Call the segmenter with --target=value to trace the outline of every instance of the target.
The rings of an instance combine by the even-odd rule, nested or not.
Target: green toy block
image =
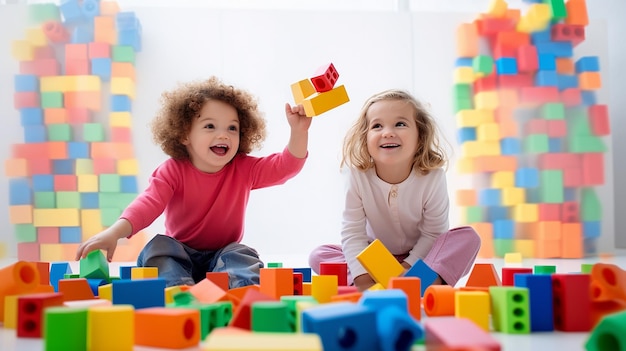
[[[210,315],[207,332],[209,333],[216,328],[227,326],[230,322],[233,316],[233,307],[232,302],[228,301],[218,302],[205,305],[209,308]]]
[[[173,301],[170,305],[174,307],[183,307],[188,306],[194,303],[197,303],[197,299],[194,296],[194,295],[187,291],[182,291],[184,292],[180,292],[173,295]]]
[[[608,150],[602,139],[596,136],[589,135],[587,136],[579,135],[581,136],[572,135],[567,137],[568,147],[568,151],[575,153],[598,152],[604,153]]]
[[[68,124],[48,124],[47,129],[48,141],[72,141],[72,127]]]
[[[556,273],[556,266],[550,265],[535,265],[534,268],[534,274],[551,274]]]
[[[547,134],[532,134],[524,138],[524,152],[529,153],[535,154],[542,153],[547,153],[549,150],[549,138]]]
[[[465,219],[467,224],[482,222],[484,222],[483,207],[479,206],[467,206],[465,210],[466,217]]]
[[[133,201],[137,194],[127,193],[114,193],[100,192],[99,195],[99,208],[117,208],[124,209]]]
[[[545,103],[541,109],[541,114],[544,119],[548,120],[565,119],[565,108],[563,103]]]
[[[118,208],[102,208],[100,209],[101,217],[101,224],[106,227],[108,227],[114,224],[119,218],[122,212],[122,210]]]
[[[120,175],[114,174],[100,174],[99,177],[99,191],[105,193],[119,193],[121,190],[121,179]]]
[[[86,308],[64,307],[49,307],[44,310],[43,336],[44,350],[49,351],[63,350],[66,351],[83,351],[87,349],[87,325],[88,311]]]
[[[494,249],[494,253],[496,257],[504,257],[506,253],[513,252],[515,252],[515,244],[514,240],[510,239],[493,239]]]
[[[585,263],[581,264],[581,273],[584,274],[590,274],[593,268],[594,264],[592,263]]]
[[[104,141],[105,137],[104,129],[102,124],[98,123],[85,123],[83,126],[83,140],[90,142],[97,142]]]
[[[216,328],[227,326],[232,318],[233,312],[232,302],[228,301],[206,304],[198,303],[196,299],[189,293],[186,291],[174,295],[174,303],[168,305],[168,307],[176,308],[195,309],[199,311],[201,324],[200,328],[201,334],[201,340],[203,340]]]
[[[564,203],[564,197],[563,171],[561,170],[545,170],[540,172],[540,192],[541,202],[548,203]]]
[[[489,293],[491,298],[492,318],[493,327],[495,331],[511,334],[525,334],[530,333],[529,293],[527,288],[508,286],[490,286]]]
[[[487,55],[478,55],[473,58],[472,63],[473,70],[477,73],[481,73],[486,76],[492,73],[493,71],[494,62],[492,57]]]
[[[283,266],[284,265],[280,262],[270,262],[268,263],[267,264],[267,268],[282,268]]]
[[[48,208],[56,208],[56,193],[54,192],[42,192],[36,191],[34,194],[34,200],[35,208],[39,208],[43,209]]]
[[[51,91],[53,92],[41,92],[40,95],[41,107],[45,109],[46,108],[61,108],[64,106],[63,99],[63,93],[61,92]]]
[[[561,20],[566,18],[567,14],[566,8],[564,0],[543,0],[544,3],[549,5],[550,9],[551,9],[552,17],[551,21],[554,23],[558,22]]]
[[[622,311],[613,314],[609,314],[602,318],[598,324],[592,330],[585,344],[585,349],[588,351],[602,351],[606,350],[619,351],[626,351],[626,333],[624,333],[624,327],[626,324],[626,311]]]
[[[135,52],[132,46],[117,45],[113,45],[111,48],[112,62],[126,62],[135,63]]]
[[[455,99],[453,102],[453,110],[455,114],[460,111],[465,110],[469,110],[473,109],[473,100],[469,99],[462,99],[458,98],[460,99]]]
[[[37,242],[37,230],[33,225],[29,223],[23,224],[15,224],[14,227],[15,238],[18,243],[23,242]]]
[[[453,86],[453,98],[456,99],[465,99],[470,100],[473,98],[472,93],[472,86],[469,84],[462,83],[458,83]]]
[[[73,279],[80,278],[80,274],[74,273],[65,273],[63,276],[64,279]]]
[[[81,259],[79,263],[80,268],[80,277],[88,279],[104,279],[108,281],[109,277],[109,267],[108,262],[106,258],[101,250],[96,250],[89,253],[85,258]]]
[[[602,204],[596,192],[593,188],[583,188],[581,192],[580,210],[581,212],[582,221],[600,221],[602,218]]]
[[[290,321],[288,308],[286,303],[281,301],[259,301],[252,304],[251,321],[251,331],[256,332],[295,332],[295,324],[288,322]]]
[[[566,116],[568,135],[575,136],[588,136],[593,135],[589,122],[588,117],[588,113],[586,109],[579,107],[575,107],[573,108],[568,108],[566,111]]]
[[[318,302],[313,296],[307,295],[285,295],[280,297],[280,301],[285,302],[287,306],[289,317],[289,322],[293,327],[293,331],[300,331],[300,327],[297,323],[298,319],[298,314],[297,303],[302,301],[317,304]]]
[[[80,193],[78,192],[65,191],[61,191],[56,193],[56,208],[80,208]]]

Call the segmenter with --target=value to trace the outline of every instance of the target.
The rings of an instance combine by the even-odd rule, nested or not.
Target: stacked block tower
[[[79,243],[110,226],[138,193],[138,163],[135,158],[132,141],[132,102],[135,97],[135,54],[141,50],[141,25],[133,12],[122,12],[115,1],[77,0],[62,0],[58,6],[53,4],[28,5],[29,25],[23,38],[12,42],[12,54],[19,62],[19,73],[14,76],[14,107],[18,111],[23,131],[23,142],[13,145],[11,158],[5,162],[5,171],[9,179],[10,196],[9,200],[10,222],[15,226],[18,260],[39,261],[61,261],[73,259]],[[143,245],[144,239],[122,240],[115,256],[115,260],[133,260]]]
[[[605,184],[605,137],[610,134],[608,108],[597,101],[596,94],[602,87],[598,56],[577,57],[574,53],[576,46],[585,39],[585,29],[589,22],[585,0],[557,0],[527,1],[527,10],[511,9],[504,0],[492,0],[488,11],[470,23],[461,24],[457,30],[457,58],[454,76],[454,104],[461,155],[457,165],[458,173],[471,176],[472,187],[456,191],[456,201],[465,222],[475,227],[482,239],[481,257],[501,257],[510,252],[519,252],[525,257],[550,258],[577,258],[597,253],[597,239],[601,236],[602,207],[595,187]]]

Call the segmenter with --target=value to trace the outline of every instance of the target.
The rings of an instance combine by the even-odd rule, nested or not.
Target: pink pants
[[[431,269],[438,273],[445,282],[451,286],[455,286],[458,281],[464,276],[470,272],[481,245],[480,238],[473,228],[468,226],[461,227],[452,229],[445,233],[441,234],[435,242],[431,250],[423,260]],[[320,262],[346,262],[341,245],[335,245],[329,244],[320,246],[313,250],[309,257],[309,262],[310,266],[315,273],[319,274]],[[394,256],[401,263],[408,254]],[[348,273],[348,284],[352,285],[352,277]]]

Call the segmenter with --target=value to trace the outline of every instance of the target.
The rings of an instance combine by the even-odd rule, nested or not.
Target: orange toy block
[[[476,190],[474,189],[460,189],[456,191],[456,205],[459,206],[473,206],[477,205],[477,197]]]
[[[260,292],[268,296],[278,299],[283,296],[288,296],[293,295],[294,290],[293,271],[291,268],[260,268]]]
[[[135,158],[134,151],[132,143],[123,143],[101,142],[91,142],[91,157],[95,159],[131,159]]]
[[[135,337],[134,344],[144,346],[173,349],[180,349],[198,346],[200,339],[200,321],[199,310],[193,309],[154,307],[135,311]]]
[[[567,17],[566,15],[565,22],[566,24],[577,25],[585,26],[589,24],[588,14],[586,4],[586,0],[569,0],[565,2]]]
[[[39,271],[33,263],[22,261],[18,261],[18,262],[0,269],[0,321],[4,321],[4,309],[5,297],[11,295],[17,295],[27,293],[35,290],[40,283]]]
[[[199,302],[206,303],[214,303],[220,301],[224,301],[226,297],[226,292],[217,285],[211,281],[205,278],[192,287],[188,290]]]
[[[616,265],[604,263],[597,263],[593,265],[591,272],[591,297],[592,301],[596,302],[616,300],[620,300],[626,303],[626,271],[623,270]]]
[[[480,156],[475,158],[474,163],[474,172],[485,172],[508,171],[516,171],[518,168],[518,161],[517,157],[513,156]]]
[[[107,43],[113,45],[117,44],[117,33],[115,29],[115,17],[111,16],[96,16],[93,23],[94,33],[94,42],[100,42]]]
[[[39,273],[39,284],[42,285],[49,285],[50,283],[49,277],[50,263],[48,262],[33,262],[33,263],[36,267]]]
[[[111,77],[126,77],[135,80],[136,72],[135,68],[133,64],[128,62],[112,62],[111,67]]]
[[[9,207],[9,218],[11,224],[25,224],[33,222],[33,205],[13,205]]]
[[[481,240],[481,246],[477,255],[477,257],[482,258],[492,258],[495,256],[495,252],[493,238],[493,224],[488,222],[480,222],[476,223],[471,223],[470,226],[476,231],[479,236]]]
[[[5,175],[8,177],[23,177],[30,176],[29,172],[28,163],[27,159],[19,158],[10,158],[5,161]]]
[[[424,311],[429,316],[453,316],[455,312],[455,294],[457,290],[453,287],[446,285],[431,285],[425,290],[423,299]]]
[[[476,263],[473,268],[467,281],[466,286],[469,287],[480,287],[501,286],[502,284],[499,276],[493,264],[491,263]]]
[[[579,88],[583,90],[599,90],[602,86],[602,81],[600,72],[582,72],[578,74]]]
[[[44,308],[63,305],[63,295],[60,293],[52,293],[45,293],[25,295],[18,297],[17,335],[19,337],[26,337],[41,338],[43,333]]]
[[[449,316],[450,317],[430,318],[424,322],[425,336],[425,344],[427,350],[466,351],[472,350],[491,351],[501,351],[501,347],[500,342],[469,319]]]
[[[69,91],[64,93],[64,107],[69,108],[83,108],[88,109],[94,111],[100,111],[102,106],[101,96],[101,92],[97,91]]]
[[[118,2],[116,1],[110,1],[106,0],[108,1],[101,1],[99,2],[100,10],[100,15],[103,16],[111,16],[115,15],[120,12],[120,8]]]
[[[222,289],[222,290],[227,291],[229,290],[229,276],[227,272],[207,272],[206,275],[206,279],[210,280],[212,282]]]
[[[64,301],[86,300],[95,298],[92,290],[89,284],[85,278],[75,278],[73,279],[60,279],[58,282],[58,292],[63,293]]]
[[[253,289],[247,290],[240,303],[238,307],[234,312],[233,316],[230,322],[229,321],[229,326],[236,327],[244,329],[251,330],[251,307],[254,302],[261,301],[276,301],[278,300],[267,295]]]
[[[581,258],[584,256],[583,249],[583,244],[582,227],[581,223],[562,223],[562,235],[561,246],[562,250],[561,255],[562,258]]]
[[[479,55],[479,39],[477,27],[475,23],[465,23],[460,25],[457,29],[456,35],[457,51],[457,56],[462,57],[473,57]]]
[[[294,83],[290,86],[294,100],[295,104],[301,104],[305,99],[309,97],[315,93],[315,88],[309,79],[304,79]]]
[[[404,271],[404,269],[394,256],[388,250],[380,240],[376,239],[355,257],[368,272],[375,281],[386,288],[390,278],[400,276]]]
[[[408,310],[412,317],[417,321],[421,320],[421,280],[416,277],[394,277],[390,279],[388,287],[390,289],[399,289],[403,291],[407,295],[408,303]]]
[[[344,85],[341,85],[333,89],[325,92],[315,94],[304,100],[302,103],[307,117],[312,117],[320,115],[330,110],[350,101]]]

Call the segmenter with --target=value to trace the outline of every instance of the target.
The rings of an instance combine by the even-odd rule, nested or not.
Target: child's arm
[[[290,138],[288,145],[288,149],[292,155],[298,158],[303,158],[307,156],[308,138],[308,130],[311,124],[312,118],[306,116],[302,105],[297,105],[292,107],[289,103],[285,103],[285,111],[291,130]]]
[[[91,252],[100,249],[107,251],[107,258],[109,262],[111,261],[119,239],[124,238],[130,235],[132,231],[132,227],[129,221],[125,219],[119,219],[111,226],[94,236],[85,241],[78,247],[75,259],[78,260],[86,257]]]
[[[371,276],[367,273],[355,277],[353,281],[355,286],[358,290],[362,292],[368,289],[374,285],[376,283]]]

